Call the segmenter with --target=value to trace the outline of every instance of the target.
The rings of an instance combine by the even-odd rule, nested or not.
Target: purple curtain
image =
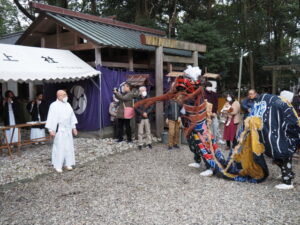
[[[101,72],[101,101],[100,105],[101,109],[101,127],[103,127],[110,126],[111,122],[110,124],[109,106],[112,100],[112,96],[113,94],[112,92],[113,88],[118,87],[121,83],[126,81],[126,75],[141,74],[150,74],[150,78],[149,79],[153,86],[151,87],[147,87],[150,94],[150,89],[156,88],[155,87],[155,73],[152,69],[152,71],[146,70],[137,70],[133,72],[132,71],[117,69],[111,69],[106,67],[98,66],[95,68]],[[163,82],[164,92],[168,91],[172,82],[174,78],[168,79],[168,77],[164,76],[163,78]]]
[[[112,100],[112,92],[113,88],[118,87],[122,82],[126,81],[126,75],[141,74],[150,74],[150,81],[153,86],[148,88],[148,92],[150,93],[150,89],[155,92],[155,72],[153,71],[142,70],[133,72],[128,70],[114,69],[98,66],[95,68],[101,72],[101,78],[97,77],[90,79],[82,80],[74,82],[52,83],[44,83],[44,95],[45,99],[49,105],[56,100],[56,91],[60,89],[67,89],[68,91],[69,101],[75,112],[78,121],[77,128],[80,130],[96,130],[111,125],[109,111],[109,106]],[[164,92],[168,91],[171,83],[175,79],[168,79],[168,77],[164,76],[163,81]],[[76,104],[80,101],[81,94],[83,89],[87,102],[86,106]],[[80,107],[85,107],[85,111],[80,110]]]
[[[101,72],[101,83],[101,95],[100,100],[101,98],[100,106],[101,104],[101,128],[104,127],[109,126],[110,124],[109,106],[112,100],[113,91],[112,93],[112,91],[114,87],[119,87],[120,84],[126,80],[126,74],[129,74],[129,71],[116,70],[112,70],[105,67],[98,66],[95,68]]]
[[[100,129],[100,93],[98,88],[99,86],[99,77],[91,78],[74,82],[52,83],[45,83],[44,88],[44,97],[48,104],[50,104],[56,100],[56,94],[57,90],[63,89],[67,89],[68,91],[69,102],[73,108],[73,109],[78,120],[77,129],[89,131],[96,130]]]

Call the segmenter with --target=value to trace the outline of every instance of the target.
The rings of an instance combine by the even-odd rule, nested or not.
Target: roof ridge
[[[103,18],[96,16],[73,11],[68,9],[65,9],[60,7],[47,5],[33,2],[30,3],[30,6],[40,11],[50,12],[64,15],[79,18],[96,22],[100,22],[106,24],[115,26],[129,29],[134,30],[141,31],[153,34],[165,36],[167,34],[163,31],[151,28],[149,28],[133,24],[131,24],[120,21],[107,18]]]

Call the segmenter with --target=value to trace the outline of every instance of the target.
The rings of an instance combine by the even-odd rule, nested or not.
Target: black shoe
[[[168,150],[172,150],[172,147],[170,146],[169,145]]]
[[[138,146],[138,149],[141,150],[142,150],[142,146]]]
[[[152,145],[150,144],[148,144],[148,146],[151,150],[152,149]]]
[[[180,149],[180,148],[177,144],[173,146],[175,148]]]
[[[120,139],[115,142],[122,142],[124,140]]]
[[[127,143],[132,143],[132,140],[127,140]]]

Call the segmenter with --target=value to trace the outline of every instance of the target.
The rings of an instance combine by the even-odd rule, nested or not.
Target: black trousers
[[[114,121],[112,121],[113,129],[113,135],[114,139],[118,139],[119,136],[118,131],[119,130],[118,127],[118,120],[116,117]]]
[[[132,140],[131,134],[130,119],[118,119],[118,140],[121,141],[123,140],[123,129],[124,125],[125,125],[127,140],[127,141],[131,142]]]
[[[234,139],[231,143],[231,141],[226,141],[226,143],[227,147],[232,148],[234,148],[238,143],[237,144],[237,140],[235,137]]]
[[[275,161],[275,165],[276,164],[280,167],[282,175],[282,182],[289,185],[291,184],[295,174],[294,173],[292,170],[292,157],[291,157],[284,160],[279,160]]]

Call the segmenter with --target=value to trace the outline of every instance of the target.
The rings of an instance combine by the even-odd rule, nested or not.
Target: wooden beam
[[[193,58],[192,58],[177,56],[164,55],[163,57],[163,61],[166,62],[181,63],[183,63],[190,64],[194,62]]]
[[[155,92],[156,96],[159,96],[163,94],[163,47],[161,46],[157,47],[156,46],[155,55]],[[164,126],[163,107],[163,102],[157,102],[156,105],[156,109],[155,113],[156,117],[156,135],[157,137],[161,137],[163,130]]]
[[[127,68],[128,70],[129,66],[129,63],[116,62],[108,61],[103,61],[102,64],[103,66],[110,67],[123,68]],[[152,67],[147,64],[133,64],[134,69],[135,68],[142,69],[147,69],[154,68],[152,65]]]
[[[140,39],[142,44],[147,45],[155,46],[159,46],[184,50],[195,51],[202,52],[206,52],[206,45],[199,44],[195,43],[188,42],[175,40],[173,39],[169,39],[156,36],[147,35],[141,34]]]
[[[192,55],[193,61],[193,65],[194,67],[198,66],[198,52],[197,51],[193,51],[193,57]]]
[[[82,44],[78,44],[77,46],[62,46],[61,49],[64,49],[74,51],[89,50],[97,48],[98,47],[90,42],[87,43]]]
[[[172,66],[172,70],[175,71],[182,71],[186,69],[186,67],[180,66]],[[164,65],[164,69],[168,69],[165,67]]]
[[[129,64],[127,63],[115,62],[107,61],[103,61],[102,64],[102,66],[110,67],[123,68],[128,68],[129,66]]]
[[[118,62],[106,61],[102,61],[102,66],[116,68],[128,68],[129,66],[129,64],[127,63]],[[137,69],[154,69],[155,67],[155,65],[141,64],[134,64],[134,68]],[[174,66],[172,66],[172,70],[181,71],[182,71],[186,69],[186,67]],[[171,68],[167,65],[164,65],[163,68],[165,70],[167,70]],[[95,62],[85,62],[92,66],[95,66]]]
[[[263,66],[263,70],[270,71],[274,70],[278,71],[287,70],[293,70],[293,69],[297,71],[300,71],[300,64],[293,64],[289,65],[275,65],[267,66]]]
[[[95,61],[91,62],[85,62],[88,64],[93,67],[96,67]]]
[[[96,68],[98,66],[102,66],[101,50],[101,49],[102,48],[95,48],[95,62]]]
[[[133,55],[133,53],[132,49],[128,49],[128,57],[129,71],[134,71]]]
[[[33,32],[35,33],[31,33],[30,36],[42,36],[49,35],[45,32]]]

